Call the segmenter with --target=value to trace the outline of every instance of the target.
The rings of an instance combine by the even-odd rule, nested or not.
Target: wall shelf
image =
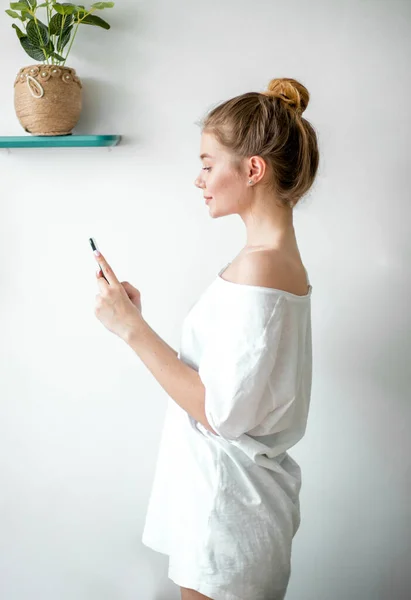
[[[121,135],[74,135],[52,136],[40,136],[27,135],[23,136],[0,136],[0,148],[25,148],[48,147],[105,147],[118,145],[121,139]]]

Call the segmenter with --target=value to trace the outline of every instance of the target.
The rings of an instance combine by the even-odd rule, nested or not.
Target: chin
[[[209,211],[209,216],[215,219],[216,218],[218,218],[224,216],[224,214],[222,214],[214,210],[212,209],[214,208],[210,208]]]
[[[219,210],[216,209],[214,204],[212,200],[211,204],[207,205],[207,206],[209,210],[209,215],[213,218],[218,218],[235,214],[235,212],[228,209],[227,209],[223,211],[221,209]]]

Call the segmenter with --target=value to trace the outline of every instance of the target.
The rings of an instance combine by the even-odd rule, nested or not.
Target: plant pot
[[[39,136],[48,136],[69,135],[80,118],[82,106],[82,85],[74,69],[55,65],[36,64],[21,68],[14,83],[14,102],[16,114],[20,123],[27,132]]]

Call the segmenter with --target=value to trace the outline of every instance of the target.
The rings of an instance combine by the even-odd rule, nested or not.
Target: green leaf
[[[37,0],[29,0],[30,5],[33,10],[36,9],[37,5]]]
[[[58,46],[58,50],[61,52],[65,47],[69,41],[71,37],[73,27],[72,25],[69,29],[65,30],[61,36],[59,37]]]
[[[81,12],[85,13],[85,7],[83,6],[78,5],[74,5],[70,4],[70,6],[74,6],[73,7],[73,14],[75,14],[79,12]],[[68,4],[63,3],[62,6],[69,6]]]
[[[28,3],[29,2],[12,2],[14,3],[10,3],[10,8],[14,10],[26,10],[31,7],[30,6]]]
[[[23,48],[28,55],[32,58],[38,61],[44,61],[45,57],[44,53],[41,48],[33,46],[29,41],[27,36],[23,36],[25,37],[20,38],[20,42]]]
[[[51,56],[55,58],[61,62],[64,62],[65,60],[65,58],[54,52],[50,54],[52,55]]]
[[[71,15],[77,12],[78,12],[77,7],[76,5],[68,3],[56,3],[52,5],[56,12],[62,15]]]
[[[16,24],[12,24],[12,26],[16,31],[18,38],[20,39],[27,36],[22,32]]]
[[[64,8],[61,4],[54,3],[53,5],[53,9],[58,13],[62,15],[65,15]]]
[[[62,14],[56,13],[51,17],[49,25],[49,29],[50,35],[60,35],[63,28],[63,32],[69,28],[71,24],[73,19],[72,15],[68,15],[64,17]],[[64,19],[64,25],[62,24]]]
[[[36,47],[44,47],[48,45],[49,39],[48,29],[41,21],[37,20],[37,25],[34,20],[28,22],[26,29],[28,38],[30,43],[31,44]]]
[[[16,12],[8,9],[4,11],[13,18],[17,18],[19,19],[21,18],[19,14]]]
[[[75,6],[73,11],[73,15],[77,14],[81,12],[84,14],[85,12],[85,8],[82,6]]]
[[[27,10],[23,10],[21,14],[22,15],[21,19],[23,22],[27,19],[32,20],[34,19],[33,15],[31,15]]]
[[[50,20],[49,25],[49,34],[52,35],[58,35],[61,29],[63,16],[61,14],[57,13],[55,14],[54,14]]]
[[[115,2],[98,2],[93,4],[92,4],[91,8],[95,8],[101,10],[106,8],[110,8],[114,7]]]
[[[86,11],[84,6],[72,5],[70,3],[70,5],[63,3],[62,6],[68,6],[72,7],[72,11],[69,13],[75,15],[82,11],[83,15]]]
[[[110,29],[110,25],[105,21],[99,17],[94,15],[87,15],[84,19],[82,15],[86,14],[84,13],[78,13],[78,18],[82,19],[81,20],[81,24],[87,24],[101,27],[107,30]]]
[[[47,54],[47,58],[48,58],[53,54],[55,50],[52,40],[49,40],[49,41],[47,45],[44,49],[45,49]]]
[[[53,42],[50,38],[46,46],[45,45],[45,49],[49,51],[50,52],[54,52],[55,49],[54,46]]]

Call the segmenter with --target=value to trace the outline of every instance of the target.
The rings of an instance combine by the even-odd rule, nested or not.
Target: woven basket
[[[73,68],[59,66],[38,64],[24,67],[19,71],[14,84],[14,102],[16,114],[20,123],[27,132],[39,136],[48,136],[69,135],[80,118],[82,106],[82,85]]]

